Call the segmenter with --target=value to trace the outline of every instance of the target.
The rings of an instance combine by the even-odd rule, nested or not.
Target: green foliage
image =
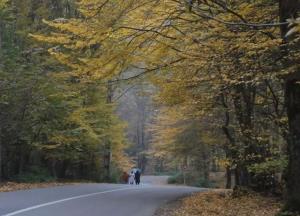
[[[211,188],[215,186],[213,182],[208,179],[205,179],[204,177],[197,175],[195,177],[195,173],[187,173],[185,176],[185,180],[187,185],[198,187],[207,188]],[[183,184],[184,182],[184,177],[183,173],[178,173],[168,178],[168,184]]]
[[[120,169],[120,167],[115,164],[112,164],[112,166],[110,176],[110,183],[120,183],[121,178],[123,171],[122,173],[122,169]]]
[[[210,188],[214,188],[215,186],[214,182],[213,182],[210,180],[206,179],[202,177],[201,177],[197,179],[195,186],[197,187]]]
[[[183,175],[182,173],[178,173],[168,178],[168,184],[183,184],[184,180],[183,179]]]
[[[56,180],[50,173],[48,169],[44,167],[36,166],[31,166],[33,167],[29,167],[24,173],[21,173],[14,177],[12,180],[19,182],[26,183],[31,183],[48,182],[52,182]]]
[[[271,158],[261,163],[254,164],[249,167],[249,171],[253,172],[256,175],[263,174],[267,174],[282,173],[286,168],[288,164],[288,162],[287,157],[282,157],[280,158]]]
[[[300,216],[300,213],[295,212],[283,211],[281,212],[275,216]]]

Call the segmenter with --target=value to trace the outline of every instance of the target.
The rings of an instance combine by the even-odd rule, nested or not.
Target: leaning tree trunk
[[[285,98],[287,107],[289,126],[288,151],[289,161],[287,170],[286,174],[287,194],[287,198],[286,209],[293,211],[300,211],[300,83],[300,71],[295,71],[294,73],[287,76],[285,83]],[[295,17],[299,17],[298,13],[300,6],[300,0],[280,0],[279,4],[280,16],[280,21],[285,22],[287,18]],[[281,27],[281,34],[284,39],[286,34],[289,28],[286,24]],[[286,54],[288,54],[286,50]]]

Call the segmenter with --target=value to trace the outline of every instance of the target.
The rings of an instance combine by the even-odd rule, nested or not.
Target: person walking
[[[127,172],[123,172],[123,174],[121,178],[121,182],[125,184],[127,184],[129,180],[129,174]]]
[[[140,180],[141,174],[139,170],[136,170],[135,175],[135,179],[136,185],[139,185],[140,184]]]
[[[132,170],[131,173],[129,175],[129,184],[134,184],[135,178],[135,174]]]

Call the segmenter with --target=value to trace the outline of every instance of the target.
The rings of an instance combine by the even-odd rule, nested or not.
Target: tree
[[[285,78],[285,93],[287,110],[289,122],[288,154],[289,158],[289,162],[286,174],[287,188],[287,204],[286,208],[290,210],[300,211],[300,184],[299,180],[300,176],[300,163],[299,159],[300,147],[300,85],[299,87],[300,74],[298,70],[291,66],[296,64],[294,56],[284,63],[284,66],[288,73],[288,74]],[[299,12],[300,6],[300,2],[297,0],[291,0],[287,1],[280,1],[279,5],[280,13],[280,21],[285,22],[289,19],[297,17]],[[286,44],[283,51],[284,55],[288,55],[292,52],[296,52],[299,51],[296,43],[290,42],[290,45]],[[286,24],[281,26],[281,35],[285,41],[288,32],[290,28]],[[287,40],[286,43],[289,43]]]

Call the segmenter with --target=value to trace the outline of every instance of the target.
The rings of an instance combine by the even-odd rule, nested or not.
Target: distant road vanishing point
[[[179,186],[169,186],[164,184],[166,177],[143,176],[142,180],[143,184],[138,186],[132,185],[110,184],[82,184],[49,188],[28,190],[4,193],[0,193],[0,215],[3,216],[152,216],[157,209],[162,205],[166,203],[184,196],[187,196],[195,192],[203,191],[203,189],[191,187]]]

